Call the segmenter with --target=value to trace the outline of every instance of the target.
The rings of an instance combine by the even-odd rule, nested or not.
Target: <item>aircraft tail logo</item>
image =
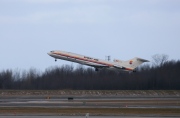
[[[130,68],[134,69],[141,64],[145,62],[149,62],[150,61],[140,58],[136,57],[126,62],[127,63],[129,64],[127,64]]]

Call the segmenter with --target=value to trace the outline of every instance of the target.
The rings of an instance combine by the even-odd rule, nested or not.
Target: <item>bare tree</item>
[[[74,69],[73,66],[66,65],[53,67],[46,69],[46,71],[42,73],[38,72],[36,69],[32,68],[28,71],[18,71],[6,70],[0,71],[0,89],[33,89],[43,90],[51,89],[49,90],[56,89],[65,89],[84,90],[82,89],[89,90],[145,90],[151,90],[149,89],[158,90],[166,89],[173,90],[180,90],[180,85],[179,87],[180,79],[180,60],[176,61],[172,60],[167,61],[168,57],[167,55],[158,55],[154,56],[154,62],[153,62],[155,66],[144,65],[139,69],[138,73],[131,74],[125,73],[117,73],[113,71],[103,70],[96,72],[94,69],[81,66],[81,65]]]
[[[152,56],[153,60],[154,61],[152,61],[154,66],[161,66],[168,60],[169,56],[165,54],[156,54]]]

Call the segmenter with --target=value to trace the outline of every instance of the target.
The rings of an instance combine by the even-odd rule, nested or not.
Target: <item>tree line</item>
[[[44,72],[40,72],[33,68],[28,71],[22,71],[24,72],[17,71],[13,71],[9,69],[0,71],[0,89],[3,90],[11,89],[22,90],[53,90],[58,89],[81,90],[180,90],[180,62],[178,59],[177,61],[173,60],[167,61],[167,57],[165,54],[165,59],[162,55],[160,56],[155,55],[154,57],[153,65],[147,64],[143,65],[137,69],[137,73],[128,73],[112,71],[104,69],[100,70],[97,73],[94,68],[86,67],[80,65],[76,68],[71,65],[65,65],[47,68]]]

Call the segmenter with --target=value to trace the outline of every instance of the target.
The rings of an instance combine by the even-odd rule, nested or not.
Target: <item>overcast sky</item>
[[[54,50],[60,50],[72,52],[98,58],[104,59],[106,55],[111,55],[112,59],[128,60],[134,57],[140,57],[151,61],[154,54],[165,54],[169,55],[169,59],[173,59],[177,60],[180,59],[180,0],[0,0],[0,70],[5,69],[28,69],[33,67],[42,70],[48,67],[57,65],[72,64],[71,62],[61,61],[54,62],[54,59],[47,55],[47,52]]]

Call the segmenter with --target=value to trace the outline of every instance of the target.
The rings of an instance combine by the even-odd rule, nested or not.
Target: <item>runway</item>
[[[0,96],[0,117],[6,117],[11,116],[15,117],[18,115],[19,117],[24,116],[28,118],[34,118],[43,116],[52,116],[56,118],[56,116],[63,118],[67,118],[64,116],[68,116],[68,118],[78,118],[83,116],[87,113],[89,113],[91,117],[96,118],[103,118],[100,116],[114,118],[123,116],[130,118],[133,116],[142,117],[148,116],[150,118],[151,116],[162,117],[166,116],[166,118],[169,116],[172,117],[180,117],[180,100],[179,93],[174,95],[166,94],[167,95],[161,94],[147,95],[137,94],[132,93],[128,96],[129,92],[124,95],[118,94],[117,93],[113,94],[106,94],[102,95],[92,94],[94,95],[89,94],[83,95],[85,94],[66,94],[62,95],[50,94],[40,94],[36,95],[32,94],[28,95],[22,94],[23,95],[15,94],[16,95],[8,94],[4,94]]]
[[[87,97],[70,97],[74,99],[72,100],[68,100],[68,97],[49,96],[50,97],[40,96],[15,96],[11,97],[1,97],[0,100],[0,107],[35,107],[54,108],[128,108],[126,107],[131,108],[180,108],[180,98],[178,97],[171,97],[173,98],[167,97],[154,98],[152,97],[142,98],[130,97],[132,98],[112,97]]]

